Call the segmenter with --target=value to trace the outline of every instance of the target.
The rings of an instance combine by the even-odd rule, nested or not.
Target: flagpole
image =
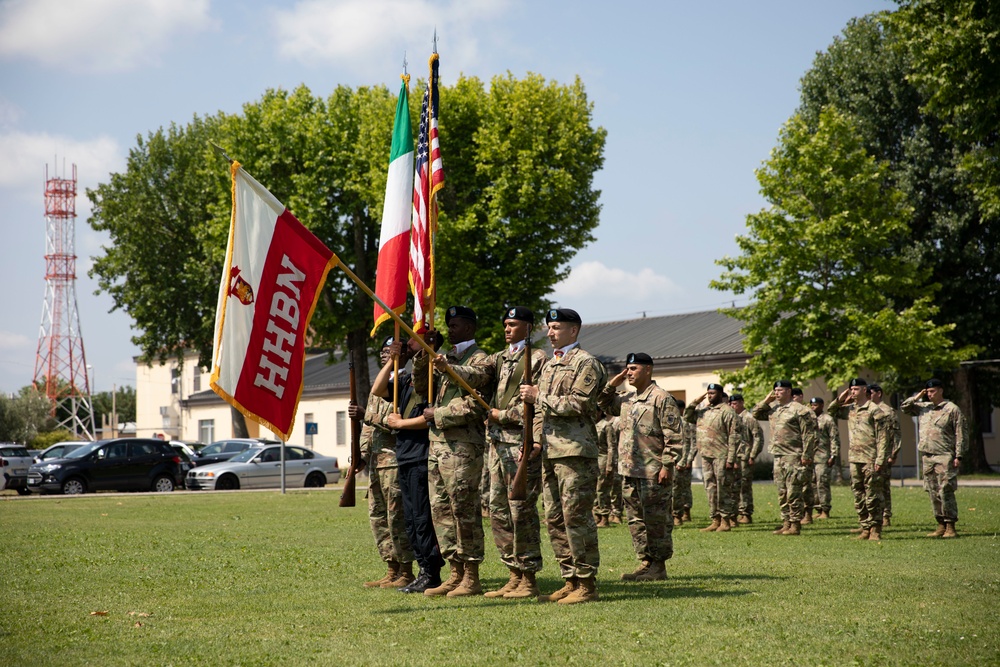
[[[393,413],[399,413],[398,405],[399,387],[399,355],[394,355],[393,396]],[[399,341],[400,330],[398,322],[394,322],[394,341]]]
[[[433,184],[432,180],[433,168],[432,146],[428,145],[429,156],[428,167],[428,197],[427,206],[428,232],[430,236],[430,275],[431,279],[429,299],[428,328],[434,330],[434,324],[436,304],[436,285],[435,252],[437,225],[436,205],[432,205],[432,198],[436,203],[436,199],[433,195]],[[437,90],[434,77],[434,64],[438,59],[436,26],[433,38],[433,50],[428,62],[429,72],[428,84],[429,88],[429,120],[435,118],[435,97]],[[433,402],[433,372],[428,374],[428,401]]]

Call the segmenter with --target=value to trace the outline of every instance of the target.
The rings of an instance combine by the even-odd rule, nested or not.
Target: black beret
[[[564,309],[550,309],[546,315],[546,323],[555,322],[564,322],[582,325],[582,320],[579,315],[575,310],[562,308]]]
[[[782,387],[791,389],[792,385],[790,381],[786,380],[779,380],[775,382],[773,387],[776,388]]]
[[[646,353],[631,353],[627,355],[626,364],[653,365],[653,359]]]
[[[850,387],[861,386],[867,386],[867,381],[862,378],[857,377],[851,380],[849,384]]]
[[[942,387],[943,385],[942,381],[936,378],[932,378],[925,383],[925,388]]]
[[[389,336],[384,339],[384,340],[381,346],[383,348],[391,346],[395,341],[394,337],[393,336]]]
[[[515,306],[508,309],[502,317],[502,322],[506,322],[508,320],[516,320],[526,322],[530,324],[534,324],[534,314],[530,309],[518,306]]]
[[[813,404],[825,404],[825,402],[823,398],[819,397],[814,397],[810,399],[810,403]]]
[[[742,394],[738,393],[734,393],[730,398],[730,402],[743,401],[744,401],[744,398]]]
[[[869,387],[872,392],[883,392],[883,391],[882,387],[878,384],[874,384],[874,383],[869,386]]]
[[[791,391],[791,395],[794,396],[804,396],[803,391],[799,388],[793,388]]]
[[[722,385],[715,383],[711,383],[707,385],[707,390],[724,391]]]
[[[457,317],[467,319],[475,323],[477,322],[477,317],[475,311],[471,308],[463,306],[451,306],[446,312],[446,324],[449,323],[452,318]]]

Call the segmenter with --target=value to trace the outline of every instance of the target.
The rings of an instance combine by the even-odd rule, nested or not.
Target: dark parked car
[[[264,444],[281,444],[275,440],[252,438],[231,438],[211,443],[198,452],[198,457],[194,462],[197,467],[230,460],[238,454],[250,448]]]
[[[89,443],[69,453],[66,457],[32,465],[28,473],[28,489],[51,493],[76,494],[100,490],[136,490],[168,492],[183,483],[180,457],[167,442],[157,439],[119,438]]]

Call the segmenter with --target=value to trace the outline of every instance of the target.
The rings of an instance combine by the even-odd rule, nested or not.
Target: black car
[[[192,462],[198,467],[229,460],[238,454],[250,448],[264,444],[280,444],[279,441],[261,438],[232,438],[213,442],[197,452],[197,458]]]
[[[168,492],[183,484],[181,459],[168,443],[159,439],[119,438],[90,443],[69,453],[66,457],[32,465],[28,473],[28,488],[46,493],[76,494],[101,490],[134,490]]]

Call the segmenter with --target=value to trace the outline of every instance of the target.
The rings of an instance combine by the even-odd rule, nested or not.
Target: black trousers
[[[416,559],[421,570],[436,573],[446,564],[441,556],[432,520],[429,498],[428,475],[428,462],[424,460],[419,462],[409,463],[399,463],[398,468],[398,479],[401,490],[406,531]]]

